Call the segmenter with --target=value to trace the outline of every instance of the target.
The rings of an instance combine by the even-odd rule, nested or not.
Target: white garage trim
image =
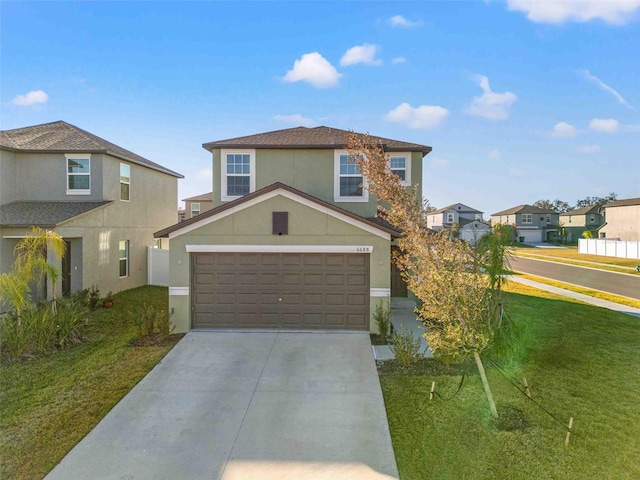
[[[370,297],[390,297],[391,293],[391,289],[389,288],[371,288],[370,291]]]
[[[357,253],[372,254],[373,246],[328,245],[186,245],[186,251],[190,253]]]
[[[189,287],[169,287],[169,295],[174,296],[188,296],[189,294]]]
[[[391,235],[371,225],[358,221],[358,220],[295,194],[279,187],[278,189],[268,192],[258,197],[244,202],[217,214],[181,228],[169,234],[169,240],[198,229],[204,226],[251,207],[277,196],[282,196],[303,205],[333,217],[382,238],[390,241]]]

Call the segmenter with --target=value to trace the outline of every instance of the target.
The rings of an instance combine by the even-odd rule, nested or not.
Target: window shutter
[[[288,235],[288,212],[273,212],[272,223],[273,228],[272,231],[273,235]]]

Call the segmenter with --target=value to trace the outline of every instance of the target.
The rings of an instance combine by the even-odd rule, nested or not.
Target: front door
[[[65,296],[71,294],[71,242],[65,240],[66,249],[65,254],[62,259],[62,295]]]
[[[402,277],[400,269],[397,266],[394,260],[393,261],[394,252],[398,250],[398,247],[392,246],[391,276],[391,297],[407,297],[408,293],[406,281]]]

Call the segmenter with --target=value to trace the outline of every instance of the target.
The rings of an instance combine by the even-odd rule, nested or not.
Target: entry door
[[[62,259],[62,295],[65,296],[71,294],[71,241],[65,241],[66,249],[65,254]]]
[[[391,297],[407,297],[408,293],[407,285],[404,279],[402,278],[400,270],[397,266],[394,260],[392,260],[391,271]],[[394,253],[398,250],[398,247],[392,245],[392,259]]]

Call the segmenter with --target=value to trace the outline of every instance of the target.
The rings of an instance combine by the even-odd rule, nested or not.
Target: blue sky
[[[434,149],[424,160],[423,191],[436,208],[460,201],[488,214],[520,204],[558,197],[572,204],[580,198],[618,192],[619,198],[640,197],[640,0],[560,1],[497,0],[470,2],[19,2],[1,2],[0,125],[4,130],[62,119],[186,175],[179,183],[179,199],[211,191],[211,158],[201,143],[300,125],[325,125],[430,145]]]

